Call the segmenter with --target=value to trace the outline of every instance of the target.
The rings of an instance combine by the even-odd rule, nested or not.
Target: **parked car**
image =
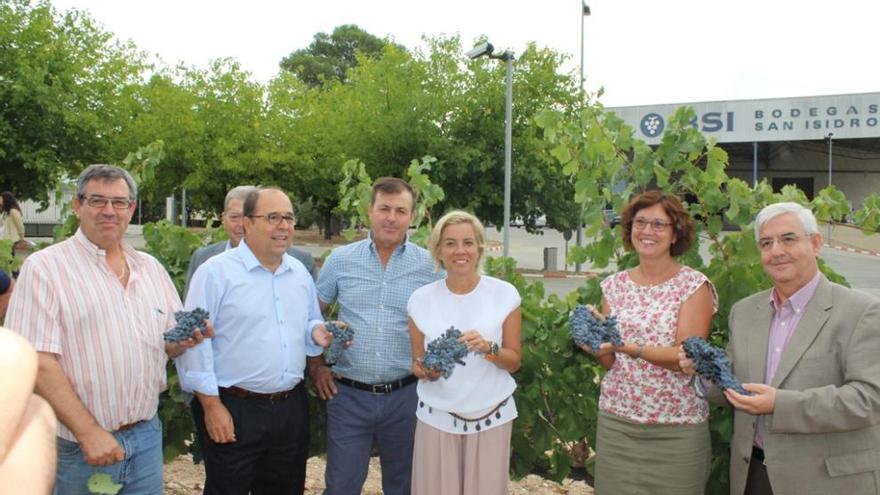
[[[621,216],[612,209],[603,209],[604,218],[611,228],[613,228],[621,223]]]

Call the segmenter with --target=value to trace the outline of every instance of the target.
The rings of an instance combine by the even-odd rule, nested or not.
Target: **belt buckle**
[[[391,392],[391,384],[387,383],[381,384],[375,384],[371,385],[372,389],[371,392],[374,394],[383,394]]]

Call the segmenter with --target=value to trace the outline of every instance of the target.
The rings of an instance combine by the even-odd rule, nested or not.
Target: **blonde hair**
[[[478,248],[478,257],[476,265],[478,268],[483,256],[485,249],[484,234],[485,230],[479,219],[470,213],[460,210],[454,210],[444,215],[435,225],[429,238],[427,247],[434,261],[436,270],[446,269],[440,257],[441,239],[444,230],[447,226],[461,224],[470,224],[473,229]]]

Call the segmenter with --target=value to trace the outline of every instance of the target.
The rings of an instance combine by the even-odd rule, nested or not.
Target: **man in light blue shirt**
[[[308,402],[302,381],[307,357],[319,355],[332,338],[324,327],[312,278],[304,266],[286,253],[294,231],[293,207],[286,194],[278,189],[255,189],[246,196],[243,206],[245,238],[238,247],[208,259],[193,275],[185,305],[188,310],[200,307],[210,312],[216,334],[209,344],[176,360],[182,389],[196,394],[193,408],[206,466],[205,494],[303,493],[308,445]]]
[[[320,357],[309,359],[309,370],[319,396],[327,401],[328,439],[325,495],[355,495],[361,493],[374,441],[379,447],[382,472],[383,492],[387,495],[409,495],[417,399],[407,321],[406,303],[414,290],[443,276],[434,272],[430,254],[424,249],[407,241],[406,233],[414,217],[415,193],[409,184],[397,178],[380,178],[374,183],[369,211],[371,230],[368,238],[334,250],[320,271],[317,287],[322,309],[335,301],[339,303],[339,318],[354,329],[353,345],[344,351],[331,372]]]

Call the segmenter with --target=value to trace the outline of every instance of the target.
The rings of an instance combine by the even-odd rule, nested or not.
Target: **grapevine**
[[[683,348],[688,358],[694,362],[694,368],[699,375],[708,379],[713,383],[723,389],[732,389],[743,395],[751,395],[751,393],[745,390],[737,378],[733,375],[730,363],[724,351],[717,347],[713,346],[700,337],[692,336],[683,341]]]
[[[327,363],[330,364],[336,363],[344,350],[348,347],[349,343],[353,340],[354,332],[349,326],[337,326],[335,322],[327,321],[325,325],[326,330],[332,334],[334,338],[328,350],[327,357]]]
[[[425,368],[440,372],[444,378],[449,378],[453,371],[456,363],[465,365],[463,359],[468,353],[467,346],[459,341],[462,332],[452,326],[439,337],[428,343],[422,362]]]
[[[203,335],[206,333],[206,321],[209,317],[209,313],[205,310],[201,308],[196,308],[191,311],[181,311],[175,312],[176,325],[171,329],[164,333],[164,340],[171,342],[178,342],[185,341],[194,337],[195,330],[200,329]]]
[[[612,315],[606,318],[601,317],[597,318],[590,306],[579,305],[574,310],[571,315],[569,320],[572,338],[578,347],[582,347],[586,345],[594,352],[598,351],[601,344],[609,342],[618,347],[622,347],[623,343],[617,325],[617,317]]]

